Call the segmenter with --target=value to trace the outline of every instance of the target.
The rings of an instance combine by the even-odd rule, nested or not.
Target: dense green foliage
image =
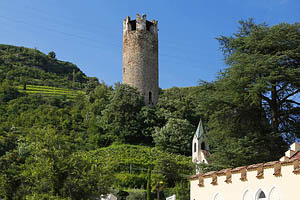
[[[71,88],[84,88],[84,85],[87,83],[88,79],[84,73],[75,65],[69,62],[57,60],[54,52],[49,52],[49,56],[37,50],[23,47],[18,47],[10,45],[6,45],[0,44],[0,83],[7,82],[11,85],[20,85],[27,84],[40,85],[60,87]]]
[[[264,24],[258,25],[249,20],[240,22],[240,27],[237,33],[229,37],[222,36],[218,38],[228,67],[212,82],[200,81],[199,86],[186,88],[172,88],[161,91],[158,104],[152,107],[145,106],[143,98],[135,88],[118,83],[113,87],[99,82],[97,78],[86,77],[74,64],[57,60],[54,52],[50,52],[46,55],[34,49],[4,45],[0,46],[0,197],[7,200],[20,199],[51,199],[55,200],[70,199],[92,199],[112,192],[120,199],[149,199],[162,198],[175,194],[178,200],[189,200],[188,177],[194,173],[195,167],[191,162],[191,140],[201,117],[206,128],[211,152],[210,165],[200,164],[196,167],[202,172],[279,159],[287,148],[287,143],[300,136],[300,104],[299,100],[300,88],[300,24],[281,24],[270,27]]]
[[[210,94],[204,107],[210,110],[209,114],[208,123],[210,144],[213,145],[213,154],[212,159],[215,159],[219,164],[238,165],[278,159],[288,147],[283,140],[283,136],[288,141],[293,141],[296,136],[300,136],[299,130],[300,118],[300,103],[297,97],[300,93],[300,53],[300,24],[281,24],[270,27],[265,24],[257,25],[251,19],[248,21],[241,21],[239,29],[237,33],[230,37],[223,36],[218,39],[224,54],[226,63],[229,67],[221,73],[216,82],[202,85],[210,89]]]
[[[154,141],[157,147],[171,153],[190,155],[191,151],[191,142],[195,131],[193,126],[186,120],[180,119],[176,119],[170,118],[167,122],[165,126],[161,128],[157,128],[154,134],[153,135]]]
[[[0,162],[1,176],[0,193],[2,198],[9,199],[20,199],[24,198],[31,199],[91,199],[100,194],[106,194],[110,191],[125,191],[129,188],[146,189],[147,183],[147,168],[152,168],[152,180],[151,188],[155,187],[157,183],[163,181],[166,189],[176,187],[177,183],[186,182],[187,178],[193,173],[193,166],[189,157],[167,153],[154,147],[152,136],[155,127],[164,123],[156,116],[157,108],[145,107],[141,96],[135,89],[125,85],[117,84],[114,89],[99,82],[88,94],[78,93],[76,97],[70,99],[63,95],[55,96],[42,95],[38,93],[26,93],[5,83],[0,86],[1,113],[0,120]],[[147,193],[139,191],[130,191],[129,199]],[[121,145],[125,143],[130,144],[140,144],[144,146]],[[156,190],[151,189],[152,197]],[[159,192],[163,195],[163,191]]]

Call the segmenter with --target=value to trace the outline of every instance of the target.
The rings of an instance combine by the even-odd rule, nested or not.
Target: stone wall
[[[138,14],[136,20],[132,20],[128,17],[124,20],[123,31],[123,83],[137,88],[141,93],[144,96],[146,105],[153,105],[157,103],[159,89],[158,82],[158,43],[157,22],[153,20],[152,22],[147,21],[145,15],[141,19]]]

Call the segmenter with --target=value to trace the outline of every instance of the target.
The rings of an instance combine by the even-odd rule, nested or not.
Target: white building
[[[190,178],[190,193],[191,191],[190,199],[193,200],[300,200],[300,194],[298,190],[300,190],[300,144],[294,142],[291,147],[280,160],[266,163],[260,163],[247,166],[243,166],[233,169],[224,169],[220,171],[214,171],[203,174],[196,174]]]

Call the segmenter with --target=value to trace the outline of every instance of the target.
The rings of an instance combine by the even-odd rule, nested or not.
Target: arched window
[[[197,150],[197,145],[198,144],[194,143],[194,152],[198,151]]]
[[[260,189],[257,193],[256,196],[256,200],[266,200],[266,196],[264,192]]]
[[[223,196],[219,193],[218,193],[214,196],[214,200],[224,200]]]
[[[249,190],[246,190],[243,195],[243,196],[242,200],[252,200],[252,198],[251,194]]]
[[[279,190],[280,189],[278,189],[275,187],[273,187],[270,192],[268,198],[268,200],[281,200],[281,194]]]
[[[205,150],[205,142],[202,142],[201,145],[201,150]]]

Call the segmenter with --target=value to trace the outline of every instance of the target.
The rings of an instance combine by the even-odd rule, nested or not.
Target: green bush
[[[116,177],[118,185],[122,187],[136,188],[140,188],[140,187],[145,185],[147,182],[147,178],[146,174],[143,173],[139,174],[121,173],[117,174],[116,173]]]
[[[28,195],[24,198],[27,200],[68,200],[71,198],[64,198],[56,196],[55,196],[48,194],[38,194],[34,193],[36,194]]]
[[[190,191],[188,182],[179,182],[178,184],[177,182],[174,188],[169,188],[163,191],[163,192],[166,198],[167,197],[171,196],[175,194],[176,196],[176,200],[189,200],[190,198]]]
[[[129,196],[127,196],[126,200],[145,200],[146,198],[146,191],[144,190],[138,189],[134,189],[129,191]]]

